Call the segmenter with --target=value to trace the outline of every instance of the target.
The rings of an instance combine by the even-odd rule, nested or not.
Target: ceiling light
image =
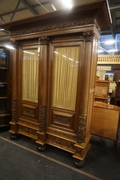
[[[110,49],[109,52],[117,52],[117,50],[115,49]]]
[[[108,40],[104,42],[105,44],[110,45],[115,43],[115,40]]]
[[[36,0],[38,4],[40,4],[48,13],[49,11],[46,7],[45,9],[45,5],[44,7],[38,0]]]
[[[56,11],[57,10],[55,6],[52,4],[51,5],[54,11]]]
[[[65,7],[70,9],[71,7],[72,9],[72,0],[63,0],[63,3]]]
[[[73,5],[71,4],[73,3],[69,4],[69,6],[67,8],[71,9]]]

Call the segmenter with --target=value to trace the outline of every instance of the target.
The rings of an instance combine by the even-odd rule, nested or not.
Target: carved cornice
[[[45,25],[38,26],[34,27],[25,28],[18,30],[14,30],[10,32],[10,36],[14,36],[28,34],[39,32],[49,31],[53,30],[57,30],[65,28],[76,27],[83,25],[91,24],[95,24],[94,18],[93,17],[89,17],[89,18],[80,19],[67,21],[55,23],[53,25],[53,23]]]
[[[40,132],[44,132],[45,130],[45,126],[46,122],[45,124],[46,120],[46,106],[39,106],[39,130]]]
[[[71,34],[61,35],[52,37],[52,38],[49,39],[52,41],[56,41],[59,40],[57,41],[61,40],[65,40],[74,39],[78,39],[82,40],[84,37],[82,33],[80,32],[81,33]]]
[[[12,120],[13,122],[17,122],[17,100],[12,100]]]
[[[87,115],[85,114],[81,114],[79,117],[78,128],[78,133],[77,134],[78,138],[78,142],[77,140],[78,144],[84,143],[85,142],[86,130],[86,125]]]

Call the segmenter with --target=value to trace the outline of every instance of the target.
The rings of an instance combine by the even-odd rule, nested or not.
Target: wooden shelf
[[[7,99],[7,97],[0,97],[0,99]]]
[[[1,53],[4,53],[5,55],[5,57],[1,57],[0,55],[0,127],[8,127],[9,125],[9,123],[11,119],[11,113],[10,115],[11,111],[11,73],[10,56],[10,51],[4,47],[0,47]]]
[[[0,117],[1,117],[11,116],[12,115],[7,113],[3,113],[1,114],[0,112]]]
[[[5,70],[9,69],[6,67],[0,67],[0,69]]]
[[[0,82],[0,84],[9,84],[6,82]]]

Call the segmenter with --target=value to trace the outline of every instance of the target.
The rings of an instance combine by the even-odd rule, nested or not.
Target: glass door
[[[74,46],[72,47],[56,47],[54,50],[53,70],[53,83],[52,102],[52,106],[55,107],[63,108],[64,109],[75,110],[76,100],[77,85],[78,73],[78,68],[79,60],[78,62],[79,56],[79,46]]]
[[[39,57],[38,50],[36,49],[25,49],[27,50],[23,50],[23,59],[22,76],[22,100],[36,102],[38,102],[38,73],[39,61]]]

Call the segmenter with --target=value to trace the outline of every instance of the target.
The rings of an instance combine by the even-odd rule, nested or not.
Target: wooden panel
[[[119,111],[111,108],[112,106],[113,105],[109,105],[108,108],[99,107],[95,107],[94,105],[92,120],[91,133],[95,135],[99,136],[113,140],[117,140],[118,125],[119,121]]]
[[[27,116],[33,118],[35,118],[36,120],[37,116],[38,106],[37,105],[35,106],[36,105],[32,106],[34,105],[22,104],[22,114],[23,116]]]
[[[64,127],[70,129],[72,128],[73,120],[74,122],[74,117],[75,113],[62,112],[60,108],[59,110],[57,109],[58,110],[53,109],[52,112],[52,119],[51,126],[52,124],[60,127]]]
[[[64,138],[59,136],[59,137],[51,135],[52,134],[49,135],[48,133],[47,143],[56,147],[60,148],[69,152],[74,153],[74,144],[75,142],[70,141],[72,140],[67,140]]]
[[[33,139],[36,139],[37,141],[37,133],[38,129],[34,129],[32,126],[32,128],[27,126],[22,125],[18,125],[18,133],[22,134],[29,137]]]

